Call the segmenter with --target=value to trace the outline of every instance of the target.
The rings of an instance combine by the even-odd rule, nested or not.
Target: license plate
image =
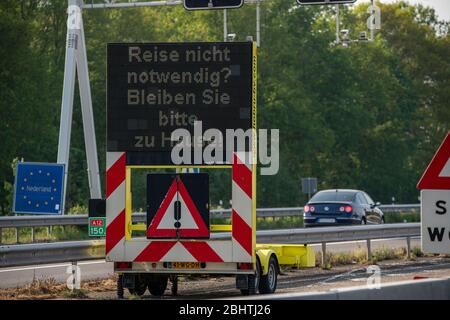
[[[330,218],[326,219],[328,218],[320,218],[319,221],[321,223],[335,223],[335,219]]]
[[[199,262],[173,262],[171,265],[172,268],[177,269],[200,269],[201,267],[201,263]]]

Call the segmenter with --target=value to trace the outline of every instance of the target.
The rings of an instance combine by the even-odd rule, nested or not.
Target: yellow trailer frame
[[[262,275],[266,275],[268,271],[268,266],[271,256],[275,256],[277,262],[279,266],[287,267],[300,268],[315,267],[315,254],[313,248],[307,245],[285,244],[256,244],[256,255],[260,262]]]

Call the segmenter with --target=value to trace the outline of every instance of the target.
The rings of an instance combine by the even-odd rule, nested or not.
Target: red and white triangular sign
[[[166,238],[177,238],[177,229],[175,226],[176,221],[174,217],[174,205],[177,200],[180,202],[181,212],[181,216],[179,221],[180,225],[178,229],[180,239],[181,238],[200,238],[209,236],[209,231],[185,186],[181,180],[177,182],[175,178],[155,215],[147,231],[147,237]]]
[[[435,154],[433,158],[418,183],[417,186],[418,189],[450,189],[450,130],[447,135]]]

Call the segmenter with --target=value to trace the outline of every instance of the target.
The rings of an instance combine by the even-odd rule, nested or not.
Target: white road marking
[[[55,268],[66,267],[71,265],[71,263],[66,263],[62,264],[46,265],[40,266],[20,267],[4,269],[0,269],[0,273],[7,272],[22,271],[40,269]],[[104,260],[95,260],[97,261],[80,262],[76,264],[79,265],[84,265],[99,264],[106,263],[106,261]]]

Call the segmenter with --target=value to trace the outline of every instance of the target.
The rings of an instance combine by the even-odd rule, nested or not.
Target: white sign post
[[[422,251],[429,253],[439,253],[450,254],[450,190],[421,190],[421,219]]]

